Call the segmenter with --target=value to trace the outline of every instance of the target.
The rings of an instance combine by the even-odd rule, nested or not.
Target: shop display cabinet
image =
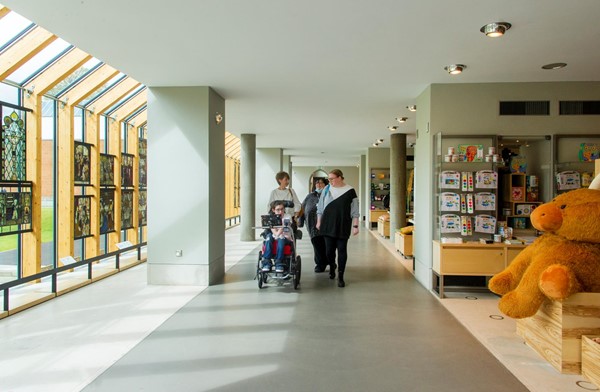
[[[600,135],[554,135],[554,154],[555,158],[554,169],[554,195],[576,189],[588,187],[594,177],[594,160],[600,159]]]

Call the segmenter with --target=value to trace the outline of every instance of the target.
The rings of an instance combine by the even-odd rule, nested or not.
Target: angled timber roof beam
[[[73,48],[54,63],[24,86],[27,91],[32,91],[39,95],[45,94],[53,88],[59,83],[88,61],[93,57],[77,48]]]
[[[127,122],[128,123],[132,125],[137,127],[141,126],[145,123],[147,122],[147,107],[144,107],[143,110],[139,111],[136,115],[128,119]]]
[[[139,87],[142,84],[130,77],[127,77],[102,94],[96,99],[85,106],[95,113],[100,114],[104,112],[133,91],[135,89]]]
[[[99,88],[120,72],[106,64],[102,65],[88,75],[73,87],[68,90],[58,98],[69,105],[75,106],[92,94]]]
[[[58,38],[41,27],[37,26],[25,35],[16,41],[3,52],[0,55],[1,60],[0,65],[0,80],[4,80],[7,76],[11,74]]]
[[[143,90],[127,101],[123,103],[120,107],[110,113],[110,117],[111,117],[119,121],[129,116],[139,109],[147,103],[147,89],[144,88]]]
[[[11,12],[11,10],[4,6],[0,4],[0,19],[1,19],[10,12]]]

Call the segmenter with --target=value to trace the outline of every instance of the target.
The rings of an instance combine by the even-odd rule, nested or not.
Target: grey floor
[[[298,253],[303,256],[304,265],[300,291],[288,286],[258,289],[254,276],[257,252],[252,252],[229,270],[224,283],[210,287],[187,303],[87,386],[84,391],[445,391],[524,391],[528,390],[443,307],[371,234],[364,232],[349,241],[349,260],[346,275],[347,288],[339,288],[326,274],[315,274],[312,270],[312,250],[309,240],[298,241]]]

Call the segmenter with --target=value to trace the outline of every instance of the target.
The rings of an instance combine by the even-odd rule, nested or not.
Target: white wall
[[[269,197],[272,190],[278,187],[275,176],[279,171],[283,170],[283,153],[282,149],[276,148],[258,148],[256,152],[256,198],[255,215],[256,225],[260,225],[260,216],[269,212],[268,203]]]

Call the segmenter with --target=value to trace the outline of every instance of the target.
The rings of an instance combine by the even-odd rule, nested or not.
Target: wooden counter
[[[434,273],[433,280],[433,289],[438,288],[440,298],[443,298],[444,284],[444,276],[448,275],[465,276],[492,276],[504,270],[510,263],[526,245],[518,244],[493,243],[491,244],[472,243],[452,244],[442,244],[440,241],[434,240],[432,252],[433,260],[432,269]],[[436,279],[439,277],[439,285]]]

